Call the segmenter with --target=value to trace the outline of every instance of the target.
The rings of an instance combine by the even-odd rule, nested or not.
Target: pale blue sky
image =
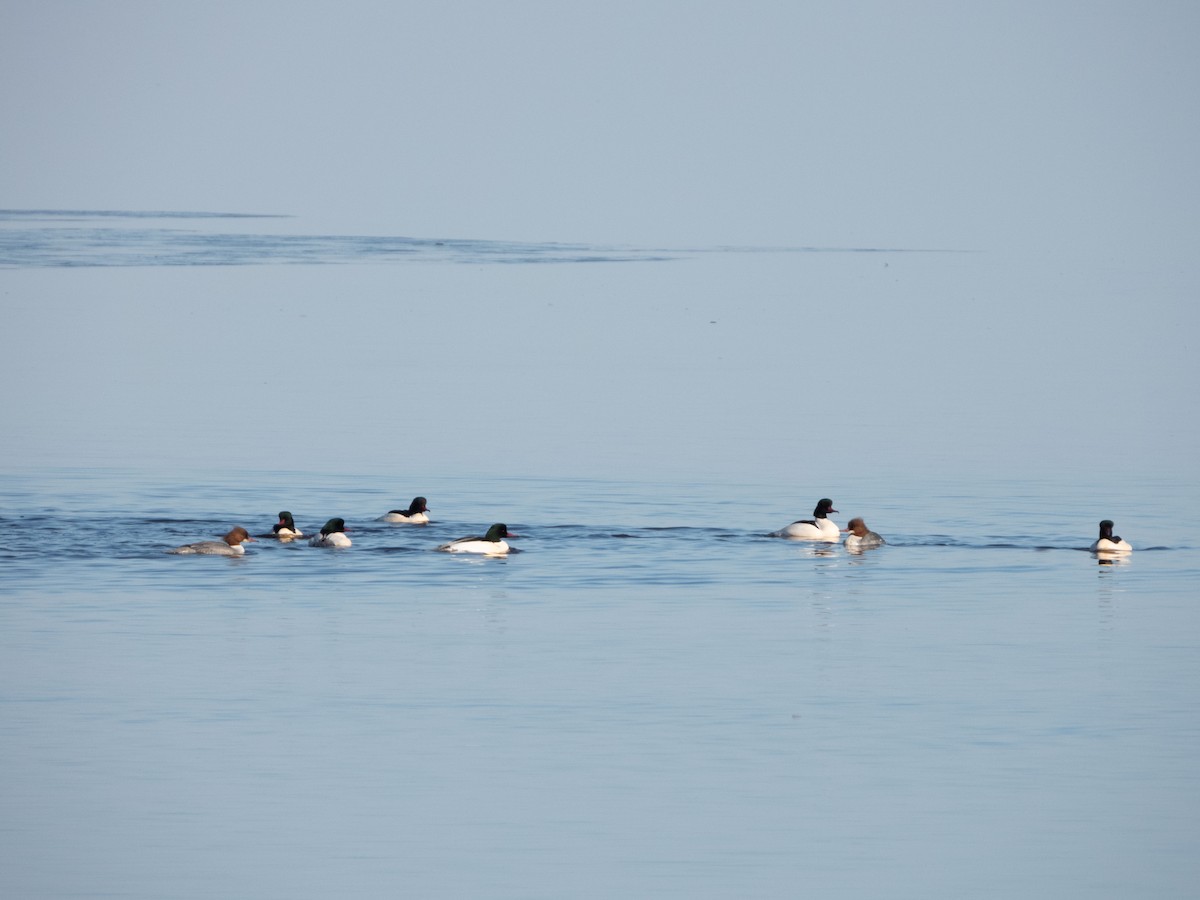
[[[272,465],[280,442],[293,449],[280,464],[449,471],[481,463],[493,472],[646,475],[683,470],[788,476],[796,465],[1044,472],[1082,466],[1168,470],[1189,466],[1200,449],[1194,415],[1200,215],[1200,5],[1189,3],[381,3],[339,2],[72,3],[40,0],[0,6],[0,119],[5,125],[0,208],[190,210],[291,214],[252,227],[313,232],[691,247],[792,246],[945,249],[952,254],[736,256],[610,267],[356,267],[291,270],[0,271],[0,298],[9,327],[0,343],[8,432],[0,444],[8,458],[70,463],[200,464],[232,453],[243,466]]]

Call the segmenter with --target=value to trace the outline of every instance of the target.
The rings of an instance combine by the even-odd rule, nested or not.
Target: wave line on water
[[[206,222],[293,218],[285,214],[187,211],[44,210],[0,210],[0,268],[142,267],[281,265],[323,265],[360,263],[434,262],[507,264],[661,262],[712,254],[946,253],[963,251],[918,248],[798,246],[639,247],[572,242],[541,242],[460,238],[423,238],[399,235],[211,232],[199,227]],[[197,227],[179,227],[184,221]]]

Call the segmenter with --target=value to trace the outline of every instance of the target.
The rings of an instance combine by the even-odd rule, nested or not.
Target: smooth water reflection
[[[203,536],[204,523],[162,516],[147,499],[161,494],[176,509],[212,509],[216,523],[261,509],[268,525],[287,475],[229,495],[220,478],[181,489],[92,472],[86,485],[71,478],[7,482],[0,624],[0,736],[6,833],[0,881],[5,896],[213,897],[436,896],[544,897],[927,896],[1185,896],[1193,884],[1200,670],[1193,592],[1194,552],[1182,547],[1135,554],[1133,565],[1101,568],[1079,546],[1039,550],[1043,521],[1023,546],[999,546],[981,510],[1010,490],[938,505],[940,516],[978,523],[951,545],[930,544],[875,515],[890,545],[865,554],[766,538],[747,523],[773,488],[525,480],[491,488],[510,503],[541,510],[542,520],[522,523],[522,553],[503,560],[461,560],[424,549],[470,523],[449,520],[416,530],[370,523],[390,499],[372,479],[328,478],[289,500],[306,526],[314,508],[334,506],[360,527],[348,552],[259,545],[243,560],[170,557],[160,552],[181,534]],[[455,479],[424,485],[435,509],[461,493],[487,506],[489,486]],[[108,557],[98,540],[140,509],[142,537]],[[719,530],[683,525],[731,493],[741,497]],[[871,487],[882,509],[903,500]],[[91,525],[65,528],[71,510]]]

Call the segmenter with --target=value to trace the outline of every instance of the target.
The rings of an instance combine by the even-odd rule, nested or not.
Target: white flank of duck
[[[1104,520],[1099,523],[1099,538],[1091,545],[1090,550],[1094,552],[1112,552],[1123,553],[1132,551],[1132,546],[1120,537],[1113,535],[1114,522],[1110,520]]]
[[[428,514],[427,499],[419,496],[414,498],[407,510],[391,510],[376,521],[398,524],[427,524],[430,520]]]
[[[278,513],[278,523],[274,525],[271,535],[263,535],[260,537],[273,538],[283,541],[289,541],[304,535],[295,524],[292,514],[288,511],[282,511]]]
[[[799,520],[794,522],[772,535],[797,539],[834,542],[839,542],[841,535],[841,531],[835,523],[827,518],[830,512],[839,512],[833,508],[832,500],[823,497],[818,503],[814,511],[814,520]]]
[[[341,518],[331,518],[323,527],[320,534],[312,538],[309,543],[313,547],[346,548],[351,546],[351,540],[345,533],[345,521]]]
[[[456,553],[470,553],[492,555],[503,555],[508,553],[510,548],[504,538],[516,536],[509,533],[505,524],[497,523],[490,527],[485,536],[472,536],[461,538],[439,546],[435,549],[442,551]]]

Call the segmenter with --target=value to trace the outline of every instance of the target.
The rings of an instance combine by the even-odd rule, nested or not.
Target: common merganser
[[[1104,520],[1099,523],[1099,537],[1089,549],[1094,552],[1098,551],[1111,552],[1129,552],[1134,548],[1120,537],[1113,535],[1114,522],[1110,520]]]
[[[472,536],[461,538],[439,546],[435,549],[441,551],[463,553],[471,553],[491,555],[503,555],[509,553],[510,547],[504,539],[508,537],[516,537],[509,533],[505,524],[497,523],[490,527],[485,536]]]
[[[814,511],[814,520],[799,520],[794,522],[772,535],[798,539],[836,542],[840,539],[841,531],[835,523],[827,518],[829,512],[839,512],[833,508],[832,500],[823,497],[818,503]]]
[[[239,526],[234,528],[225,535],[221,541],[204,541],[185,545],[166,551],[173,554],[196,554],[207,555],[240,556],[244,555],[245,549],[241,543],[255,541],[244,528]]]
[[[870,549],[880,546],[886,542],[880,535],[869,530],[862,518],[857,517],[850,520],[847,530],[849,533],[844,542],[846,548],[852,551]]]
[[[425,497],[419,496],[414,498],[407,510],[391,510],[376,521],[392,523],[425,524],[429,521],[427,502]]]
[[[310,539],[310,545],[316,547],[345,548],[351,546],[351,540],[345,533],[345,521],[341,518],[331,518],[322,528],[320,534]]]
[[[278,513],[278,523],[273,528],[272,533],[268,535],[261,535],[261,537],[278,539],[282,541],[289,541],[304,535],[295,524],[292,514],[288,511],[282,511]]]

